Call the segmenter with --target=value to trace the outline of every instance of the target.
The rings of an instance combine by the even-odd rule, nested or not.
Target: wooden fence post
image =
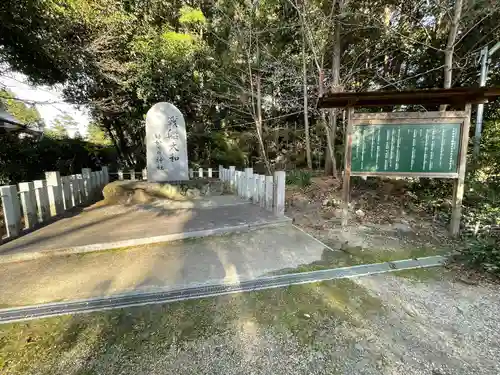
[[[96,199],[97,194],[98,190],[98,180],[97,173],[95,172],[91,172],[90,175],[91,180],[92,192],[91,197],[92,201],[95,201]]]
[[[252,198],[253,180],[253,168],[245,168],[245,175],[244,182],[245,180],[244,189],[244,196],[247,200]]]
[[[83,177],[82,174],[77,174],[76,176],[79,187],[79,204],[83,204],[86,200],[85,187],[85,182]]]
[[[266,203],[265,208],[270,211],[274,210],[273,209],[273,192],[274,188],[273,181],[273,176],[266,176],[265,179],[265,201]]]
[[[259,175],[259,205],[264,208],[265,206],[266,208],[266,188],[265,190],[266,182],[266,176],[264,175]]]
[[[45,180],[34,180],[35,196],[38,210],[37,213],[38,217],[38,221],[41,223],[47,221],[50,217],[50,206],[47,187],[47,184]]]
[[[101,168],[104,179],[103,181],[103,185],[107,185],[109,182],[109,170],[107,166],[102,166]]]
[[[24,218],[24,225],[26,229],[32,228],[38,223],[36,203],[35,193],[34,188],[34,182],[23,182],[19,184],[19,194],[22,207],[22,211]]]
[[[82,176],[84,188],[85,203],[89,202],[92,198],[92,193],[93,191],[92,186],[91,173],[91,169],[89,168],[82,168]]]
[[[274,211],[275,215],[280,216],[284,216],[285,204],[285,181],[286,175],[285,171],[276,171],[274,174],[274,195],[273,199],[274,203]]]
[[[242,173],[239,171],[235,171],[235,175],[236,177],[235,179],[236,187],[237,194],[240,198],[242,195],[242,180],[241,182]]]
[[[50,172],[45,172],[47,182],[51,216],[56,216],[64,211],[64,207],[62,191],[62,187],[60,173],[57,171],[52,171]]]
[[[71,175],[70,178],[70,185],[72,201],[72,207],[76,207],[79,203],[79,197],[80,193],[79,191],[80,185],[76,175]]]
[[[252,195],[252,199],[253,203],[257,204],[259,201],[259,187],[260,189],[259,180],[259,175],[257,174],[253,174],[253,182],[252,184],[253,188]]]
[[[230,183],[231,189],[235,189],[235,166],[231,166],[229,167],[229,171]]]
[[[19,200],[16,187],[13,185],[6,186],[0,186],[0,192],[2,203],[4,216],[4,220],[8,238],[12,238],[16,237],[20,234],[21,226],[21,212],[20,207]]]
[[[64,210],[67,210],[71,208],[71,190],[70,185],[69,176],[62,176],[61,179],[62,190],[63,200]]]

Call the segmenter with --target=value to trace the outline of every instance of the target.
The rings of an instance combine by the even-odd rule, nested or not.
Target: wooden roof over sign
[[[488,88],[482,87],[470,88],[466,87],[464,88],[434,89],[399,91],[348,92],[336,93],[329,93],[324,95],[319,99],[318,108],[355,107],[364,107],[400,105],[436,105],[447,104],[460,106],[466,103],[476,104],[488,102],[489,99],[494,99],[500,96],[500,88]]]

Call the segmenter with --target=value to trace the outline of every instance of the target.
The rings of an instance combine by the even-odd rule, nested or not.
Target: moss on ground
[[[445,255],[449,253],[451,249],[444,247],[441,248],[437,247],[419,246],[421,247],[405,247],[398,249],[379,249],[375,250],[371,249],[361,249],[360,247],[348,248],[346,251],[362,263],[380,263],[399,260],[410,259],[438,255]]]
[[[391,273],[396,276],[404,278],[410,280],[420,282],[426,282],[430,280],[441,280],[449,274],[449,271],[442,267],[432,267],[428,268],[422,268],[406,270],[398,271]]]
[[[153,352],[161,354],[173,346],[178,348],[193,340],[209,337],[236,329],[241,322],[250,320],[262,326],[267,326],[279,332],[291,333],[304,345],[313,345],[317,336],[321,334],[331,321],[340,321],[356,326],[364,325],[370,314],[379,314],[383,307],[380,301],[353,281],[345,279],[276,289],[179,302],[170,304],[131,308],[81,315],[50,318],[0,326],[0,372],[12,374],[45,374],[64,373],[65,359],[77,357],[83,361],[82,374],[95,374],[94,367],[100,361],[105,361],[119,353],[121,358],[136,357]]]
[[[272,274],[286,274],[306,272],[345,267],[366,264],[380,263],[438,255],[446,255],[451,251],[447,248],[421,247],[406,248],[385,250],[363,249],[359,246],[354,247],[346,247],[341,250],[332,250],[325,248],[320,260],[307,264],[300,265],[295,268],[289,268],[278,271]]]

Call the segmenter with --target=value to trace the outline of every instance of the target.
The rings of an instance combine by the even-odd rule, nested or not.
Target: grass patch
[[[396,276],[404,278],[410,280],[420,282],[426,282],[431,281],[442,280],[444,275],[448,272],[442,267],[431,267],[427,268],[422,268],[406,270],[398,271],[391,273]]]
[[[383,308],[380,300],[370,295],[365,289],[349,279],[341,279],[318,283],[292,286],[287,288],[275,289],[253,293],[246,301],[255,318],[260,324],[271,325],[279,331],[292,332],[303,345],[312,345],[318,335],[329,322],[341,320],[354,326],[362,326],[366,321],[367,316],[373,313],[379,313]]]
[[[273,273],[273,275],[297,273],[315,271],[338,268],[358,265],[390,262],[399,260],[412,259],[436,255],[446,255],[451,250],[442,248],[421,247],[383,250],[363,249],[359,246],[354,247],[345,247],[341,250],[336,251],[325,248],[323,252],[320,260],[307,264],[300,265],[295,268],[288,268]]]
[[[382,303],[353,281],[345,279],[262,291],[180,302],[171,304],[122,309],[84,315],[58,317],[0,326],[0,372],[12,374],[78,374],[119,373],[120,367],[142,356],[165,356],[172,347],[181,350],[188,342],[237,330],[243,322],[251,322],[260,326],[270,327],[274,332],[291,333],[303,345],[314,345],[318,338],[341,321],[354,326],[365,325],[370,314],[379,314],[383,308]]]
[[[286,184],[289,185],[297,185],[297,186],[302,188],[310,186],[312,182],[312,175],[310,171],[298,170],[292,170],[288,172],[287,171],[286,180]]]
[[[420,247],[412,247],[397,249],[382,249],[378,250],[368,249],[363,249],[360,247],[355,247],[346,249],[347,252],[363,263],[380,263],[408,259],[413,259],[430,256],[439,255],[445,255],[449,253],[451,249],[445,248],[429,247],[424,246]]]
[[[465,246],[461,249],[460,254],[456,255],[453,260],[457,263],[462,264],[467,268],[477,270],[497,279],[500,279],[500,236],[486,236],[470,240],[466,242]]]

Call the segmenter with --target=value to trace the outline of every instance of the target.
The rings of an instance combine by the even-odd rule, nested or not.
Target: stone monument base
[[[218,180],[212,180],[196,179],[198,180],[177,181],[173,183],[148,182],[144,181],[115,181],[106,185],[103,189],[104,204],[146,203],[159,199],[165,199],[177,201],[183,201],[190,200],[205,196],[213,196],[231,194],[228,183]]]

